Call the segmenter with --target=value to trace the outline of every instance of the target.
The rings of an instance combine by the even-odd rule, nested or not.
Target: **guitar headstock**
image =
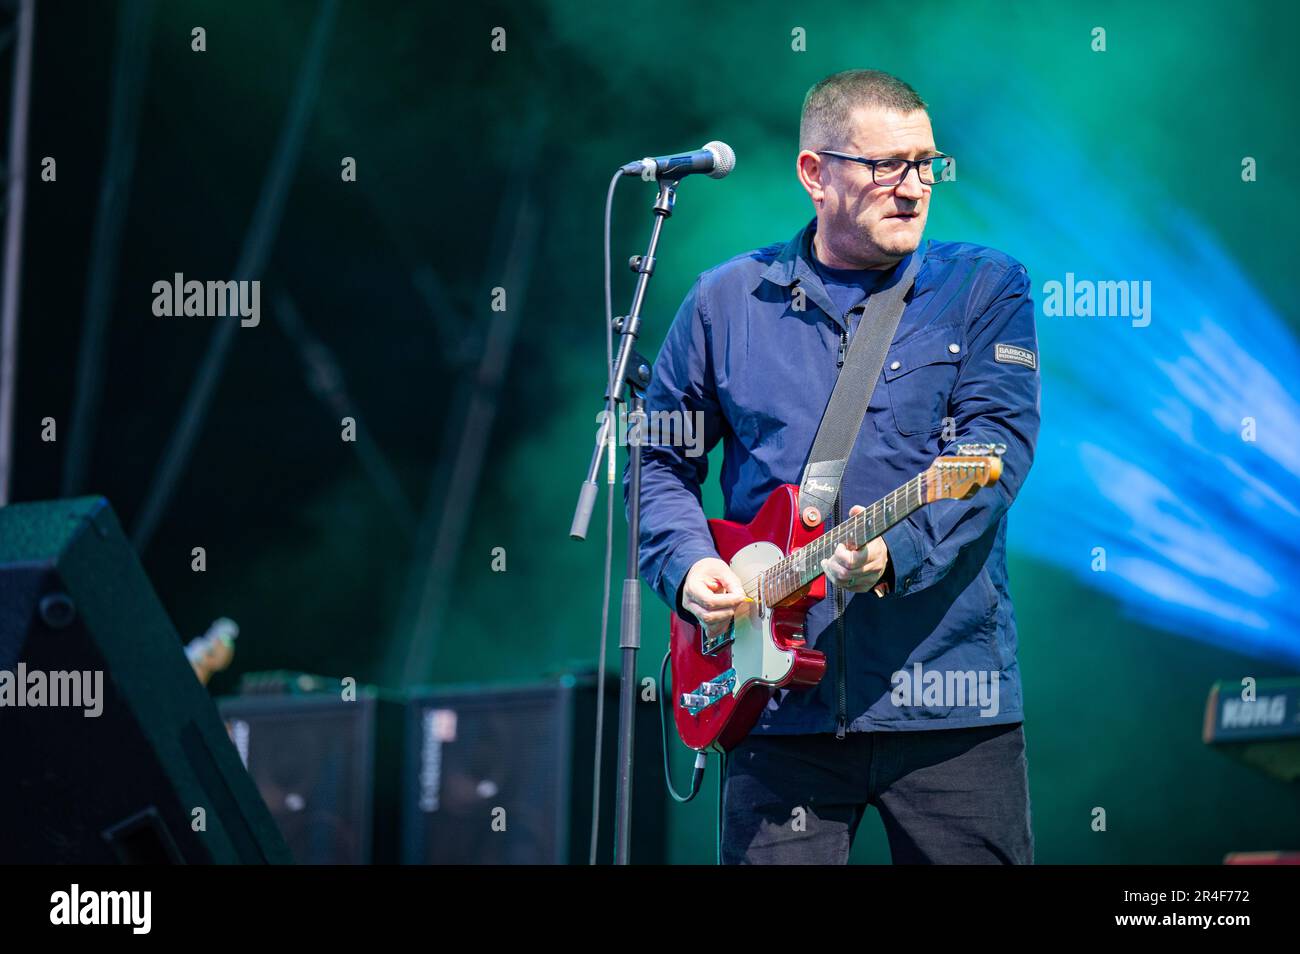
[[[193,640],[185,647],[184,651],[195,673],[201,684],[207,685],[213,675],[228,668],[233,661],[234,653],[234,642],[238,635],[240,627],[233,621],[224,617],[213,622],[204,635]]]
[[[1002,471],[1001,455],[1006,449],[1005,444],[970,443],[958,445],[957,454],[938,458],[926,472],[927,503],[943,499],[967,499],[972,496],[982,487],[991,486],[999,479]]]

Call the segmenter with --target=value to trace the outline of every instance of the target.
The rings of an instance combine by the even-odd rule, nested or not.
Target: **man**
[[[965,501],[941,501],[923,508],[856,551],[841,546],[825,564],[829,595],[808,613],[807,645],[826,653],[827,671],[816,688],[778,691],[750,735],[726,759],[722,859],[728,863],[844,863],[867,804],[880,812],[895,862],[1031,863],[1032,848],[1015,622],[1005,567],[1006,515],[1030,468],[1039,426],[1039,383],[1033,307],[1025,268],[1002,253],[973,244],[921,241],[932,193],[954,168],[936,147],[926,106],[909,85],[881,71],[856,70],[832,75],[809,90],[802,111],[797,174],[816,216],[792,241],[743,254],[699,276],[679,311],[660,352],[647,393],[648,412],[675,412],[703,427],[705,451],[724,442],[721,482],[727,519],[746,523],[779,484],[798,483],[847,348],[870,294],[912,255],[923,259],[843,478],[840,500],[855,507],[826,517],[827,529],[892,490],[961,443],[1005,444],[1002,479]],[[714,632],[725,629],[744,598],[741,581],[715,551],[700,501],[708,457],[666,445],[642,448],[641,572],[674,611]]]

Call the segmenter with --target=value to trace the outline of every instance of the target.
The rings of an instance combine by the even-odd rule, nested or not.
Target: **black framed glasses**
[[[945,174],[953,165],[955,161],[952,157],[940,154],[915,160],[896,158],[873,159],[831,150],[817,150],[818,154],[830,156],[870,166],[875,184],[879,185],[894,186],[899,184],[910,174],[913,167],[917,169],[921,184],[931,185],[943,179]]]

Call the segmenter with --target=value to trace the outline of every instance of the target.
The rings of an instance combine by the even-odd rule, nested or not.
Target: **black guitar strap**
[[[849,349],[820,424],[800,483],[799,512],[806,526],[818,526],[830,512],[839,494],[846,464],[864,420],[869,401],[880,376],[885,358],[905,308],[905,297],[912,287],[923,257],[922,249],[918,249],[887,283],[868,297],[862,317],[849,345]]]

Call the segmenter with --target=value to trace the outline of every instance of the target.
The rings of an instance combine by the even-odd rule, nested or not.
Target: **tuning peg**
[[[991,443],[968,443],[958,445],[957,451],[958,455],[967,456],[986,456],[995,455],[1000,457],[1006,451],[1006,445],[1002,443],[995,444]]]

